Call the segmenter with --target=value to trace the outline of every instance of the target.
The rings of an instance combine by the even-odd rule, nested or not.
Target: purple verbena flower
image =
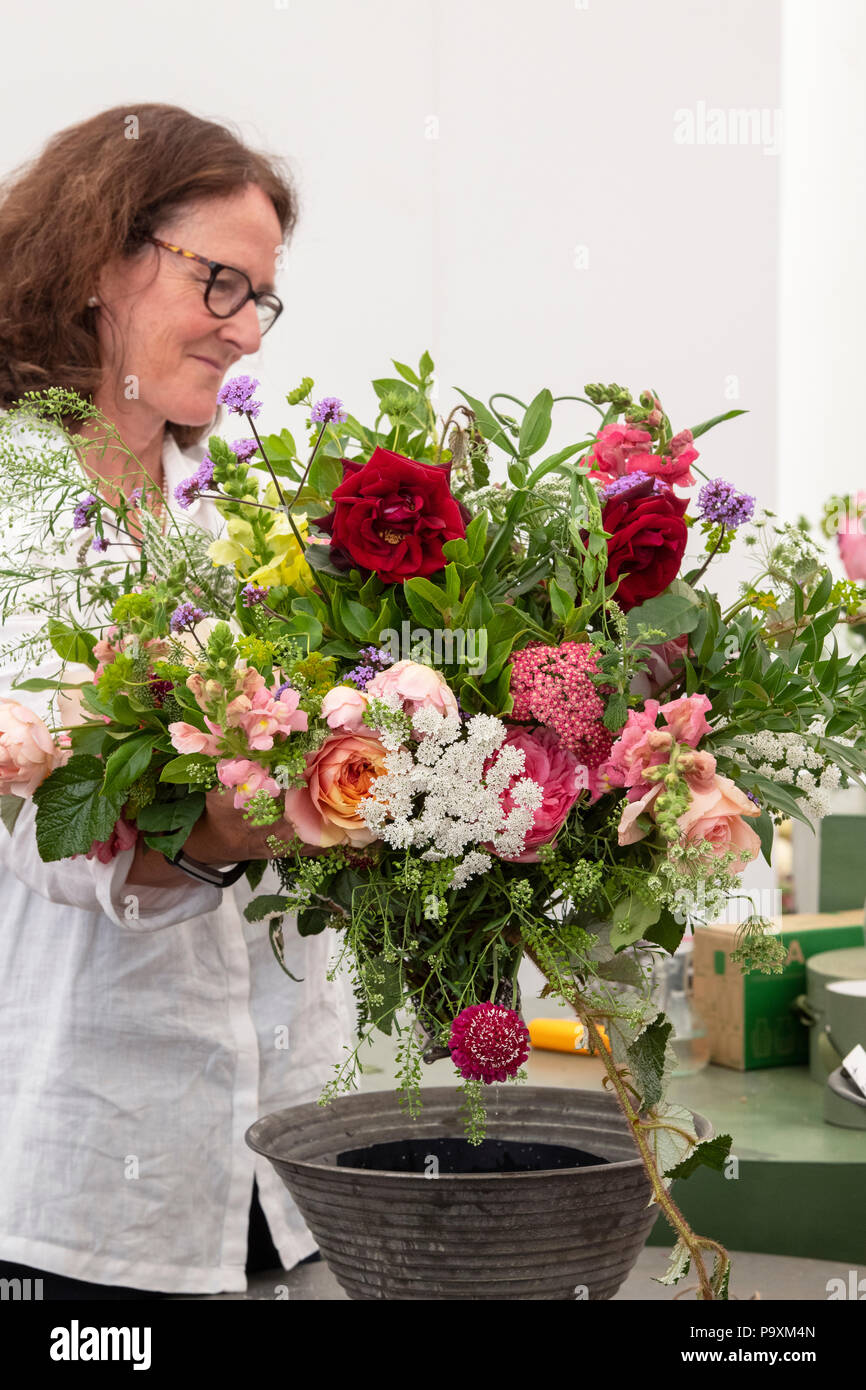
[[[262,402],[252,399],[255,391],[259,384],[258,379],[253,379],[246,375],[241,375],[229,380],[217,394],[217,402],[226,406],[230,413],[245,414],[253,418],[258,416]]]
[[[390,651],[370,645],[359,650],[359,656],[365,659],[362,663],[347,673],[346,679],[354,683],[359,689],[364,690],[373,677],[381,671],[394,663],[394,658]]]
[[[251,456],[255,453],[258,448],[258,442],[253,438],[244,438],[236,440],[229,446],[240,462],[247,462]]]
[[[268,587],[263,587],[250,582],[245,585],[241,591],[242,602],[245,607],[249,607],[262,602],[267,598],[269,591]]]
[[[93,509],[99,505],[99,499],[94,495],[89,493],[82,497],[76,506],[73,515],[73,529],[78,530],[83,529],[89,522]]]
[[[202,492],[213,485],[214,463],[206,454],[195,472],[180,482],[174,489],[174,496],[181,508],[186,509],[199,497]]]
[[[749,521],[754,511],[755,499],[752,495],[739,492],[729,481],[719,478],[705,484],[699,493],[698,502],[699,511],[704,520],[717,524],[729,529],[733,529]]]
[[[343,404],[337,397],[326,397],[314,404],[311,411],[311,421],[318,423],[332,422],[344,422],[347,418],[347,412],[343,409]]]
[[[176,632],[192,626],[205,618],[206,614],[191,602],[187,601],[180,604],[173,612],[170,619],[170,629]]]
[[[141,501],[143,493],[143,488],[139,486],[140,487],[133,488],[129,494],[128,503],[133,506],[137,506]]]
[[[96,536],[93,541],[92,545],[92,549],[102,553],[107,550],[109,544],[108,540],[100,536]]]
[[[635,470],[616,479],[602,491],[602,500],[606,502],[617,496],[634,488],[642,486],[651,481],[651,476],[641,470]]]

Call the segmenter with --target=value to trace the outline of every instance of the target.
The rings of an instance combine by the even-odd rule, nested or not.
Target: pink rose
[[[116,822],[108,841],[101,842],[95,839],[85,857],[89,860],[96,858],[102,863],[109,863],[120,853],[135,847],[138,837],[138,831],[135,825],[121,817]]]
[[[332,729],[355,733],[364,732],[367,728],[362,718],[368,703],[366,694],[354,687],[346,686],[338,686],[328,692],[322,702],[321,715]]]
[[[176,721],[168,725],[168,730],[172,744],[179,754],[206,754],[215,757],[218,753],[217,740],[213,733],[207,734],[190,724],[183,721]]]
[[[603,427],[598,433],[593,449],[587,457],[591,475],[606,486],[626,473],[628,461],[633,454],[644,454],[652,441],[652,436],[648,431],[613,422]]]
[[[863,533],[860,519],[866,507],[866,492],[857,492],[855,499],[855,521],[847,519],[843,529],[837,534],[837,539],[841,561],[850,580],[860,582],[866,580],[866,537]]]
[[[586,781],[586,769],[571,752],[564,747],[556,734],[544,725],[531,730],[525,726],[511,725],[501,747],[512,745],[525,753],[524,769],[507,787],[499,800],[506,813],[516,808],[509,789],[517,779],[530,778],[543,788],[543,803],[533,814],[533,821],[525,840],[524,850],[518,856],[500,856],[510,862],[531,863],[539,861],[538,848],[552,841],[561,828]]]
[[[234,805],[235,809],[242,809],[250,798],[258,791],[263,790],[273,797],[279,797],[281,789],[267,768],[256,762],[241,758],[221,759],[217,766],[217,775],[220,782],[228,788],[235,788]]]
[[[758,816],[761,810],[736,785],[731,779],[716,774],[709,789],[701,793],[693,793],[689,808],[677,821],[687,841],[694,844],[704,843],[708,857],[718,856],[728,850],[740,851],[738,858],[730,863],[729,872],[740,874],[745,867],[760,851],[761,844],[759,836],[742,818],[746,816]]]
[[[386,750],[376,737],[338,732],[325,740],[316,752],[308,757],[305,772],[306,786],[287,790],[284,817],[302,841],[309,845],[320,846],[347,844],[357,847],[368,845],[377,837],[362,819],[358,809],[359,803],[368,796],[374,779],[385,774]]]
[[[400,698],[404,710],[410,717],[422,708],[434,708],[442,715],[456,715],[460,713],[456,699],[443,677],[432,668],[409,660],[401,660],[375,676],[366,687],[367,698],[381,697],[394,693]]]
[[[56,744],[44,721],[26,706],[14,700],[1,700],[0,705],[0,794],[12,794],[22,797],[30,797],[51,772],[65,761],[67,756]]]

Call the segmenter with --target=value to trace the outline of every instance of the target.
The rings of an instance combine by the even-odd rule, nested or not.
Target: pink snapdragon
[[[600,428],[593,448],[587,459],[590,469],[590,476],[606,485],[625,474],[629,459],[635,455],[645,455],[652,442],[652,436],[648,431],[614,422]]]
[[[308,727],[308,717],[306,712],[298,708],[300,696],[298,691],[291,688],[285,688],[280,696],[276,696],[274,690],[269,690],[263,685],[256,689],[253,696],[239,695],[226,708],[226,727],[238,727],[244,732],[250,749],[254,751],[266,751],[274,747],[274,737],[286,737],[290,732],[306,731]]]
[[[241,758],[221,759],[217,764],[217,777],[224,787],[235,789],[234,804],[235,809],[242,809],[253,795],[263,790],[276,799],[280,794],[280,787],[267,768],[254,761]]]
[[[177,721],[168,725],[168,731],[173,746],[179,754],[205,754],[216,757],[218,750],[217,739],[222,733],[220,726],[206,719],[212,733],[205,733],[194,726],[183,721]]]

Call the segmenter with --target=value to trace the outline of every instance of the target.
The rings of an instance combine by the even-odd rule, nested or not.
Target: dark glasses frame
[[[239,312],[250,299],[254,301],[258,310],[259,303],[263,303],[275,310],[272,320],[261,331],[263,336],[271,329],[283,310],[283,303],[276,294],[270,291],[255,292],[247,274],[236,267],[217,262],[147,234],[145,239],[157,246],[206,266],[210,272],[209,278],[204,288],[204,303],[209,312],[219,319],[227,319]],[[210,306],[209,297],[218,274],[223,270],[230,270],[244,279],[248,287],[247,294],[238,306],[227,314],[218,313]]]

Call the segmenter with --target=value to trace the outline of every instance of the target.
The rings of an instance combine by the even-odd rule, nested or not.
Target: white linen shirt
[[[316,1249],[316,1242],[271,1164],[246,1146],[243,1133],[257,1118],[276,1109],[316,1099],[353,1038],[355,1020],[349,977],[342,969],[331,983],[325,974],[337,942],[332,931],[301,939],[293,917],[284,920],[287,967],[302,983],[295,983],[281,970],[271,951],[266,921],[250,925],[241,910],[253,895],[245,878],[224,891],[189,879],[176,889],[125,884],[134,850],[119,853],[108,865],[84,857],[43,864],[36,849],[33,802],[23,805],[11,835],[0,824],[0,1257],[73,1278],[178,1293],[245,1291],[248,1219],[254,1173],[273,1241],[287,1270]],[[205,447],[182,451],[168,430],[163,455],[166,497],[175,511],[174,486],[200,463]],[[0,699],[17,699],[46,717],[50,695],[10,689],[24,671],[12,664],[0,669]],[[222,523],[213,503],[201,498],[185,514],[216,533]],[[37,627],[41,619],[23,613],[0,631],[0,644]],[[26,675],[54,675],[60,664],[50,658]],[[271,865],[256,892],[279,891]],[[67,668],[66,680],[88,679],[88,667]],[[138,898],[137,917],[128,895]]]

